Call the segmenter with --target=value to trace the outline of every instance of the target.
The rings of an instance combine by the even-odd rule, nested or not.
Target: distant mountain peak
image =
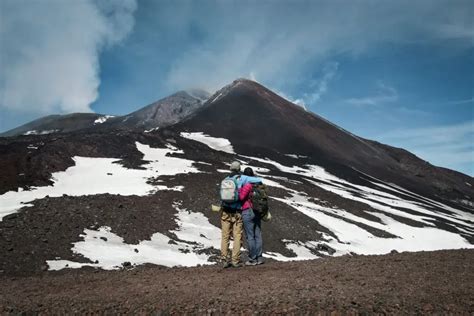
[[[208,100],[211,95],[209,92],[202,89],[196,88],[193,88],[183,91],[188,94],[190,96],[200,100],[200,101],[204,102]]]

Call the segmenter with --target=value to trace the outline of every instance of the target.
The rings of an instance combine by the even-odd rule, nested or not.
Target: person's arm
[[[246,183],[239,191],[239,200],[241,201],[245,201],[247,200],[249,196],[252,191],[252,186],[250,183]]]
[[[245,184],[246,183],[263,183],[263,179],[258,177],[249,176],[243,175],[241,175],[240,180],[241,182]]]

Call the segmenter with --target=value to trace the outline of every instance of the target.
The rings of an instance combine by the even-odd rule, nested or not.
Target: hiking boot
[[[264,263],[264,261],[260,259],[257,260],[257,265],[265,264]]]
[[[238,268],[242,267],[242,265],[238,263],[233,263],[230,265],[234,268]]]
[[[227,268],[231,267],[231,263],[229,262],[225,262],[223,265],[224,270],[226,268]]]
[[[246,263],[245,261],[245,265],[248,266],[254,266],[258,264],[257,261],[253,260],[248,260]]]

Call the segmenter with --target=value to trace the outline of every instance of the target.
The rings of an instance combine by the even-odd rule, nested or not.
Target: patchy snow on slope
[[[293,154],[285,154],[285,156],[287,156],[291,158],[297,159],[302,158],[308,158],[308,156],[299,155]]]
[[[35,130],[31,130],[24,133],[22,134],[25,135],[44,135],[57,132],[59,131],[58,129],[55,129],[51,130],[45,130],[39,131]]]
[[[181,137],[197,141],[202,143],[215,150],[220,151],[227,152],[225,153],[235,154],[234,150],[231,144],[228,139],[222,138],[218,138],[207,135],[201,132],[190,132],[192,133],[181,132],[180,135]]]
[[[327,245],[336,250],[335,255],[342,255],[352,252],[360,254],[384,254],[389,252],[394,249],[401,251],[413,251],[470,248],[474,248],[470,243],[458,234],[450,232],[434,227],[414,227],[397,221],[390,217],[378,212],[366,212],[381,219],[382,223],[372,221],[359,217],[344,210],[325,207],[309,201],[308,197],[298,194],[292,194],[291,198],[274,198],[274,199],[286,204],[312,218],[335,234],[336,238],[326,235]],[[354,223],[349,222],[343,219],[351,220],[378,229],[383,230],[397,236],[397,238],[383,238],[375,236],[365,229]]]
[[[177,266],[192,266],[210,264],[215,264],[209,261],[210,255],[204,254],[203,250],[210,248],[220,249],[220,229],[210,224],[207,218],[201,213],[192,212],[180,207],[180,203],[175,203],[174,207],[178,212],[175,220],[178,225],[178,229],[169,231],[179,239],[174,240],[161,233],[154,233],[149,240],[144,240],[137,244],[126,244],[122,238],[111,231],[110,227],[102,227],[97,230],[84,229],[83,240],[75,243],[72,249],[74,253],[80,254],[94,263],[82,263],[65,260],[48,260],[47,263],[50,270],[58,270],[66,268],[79,268],[85,266],[97,267],[108,270],[121,268],[123,262],[129,262],[134,265],[149,263],[170,267]]]
[[[144,133],[149,133],[154,131],[158,131],[159,129],[159,127],[154,127],[156,128],[152,128],[144,131]]]
[[[173,206],[178,212],[175,220],[179,227],[171,232],[175,234],[179,240],[198,243],[197,248],[201,249],[206,248],[211,248],[220,249],[221,235],[221,230],[213,225],[209,223],[209,221],[203,213],[190,211],[180,207],[180,203],[175,203]]]
[[[318,246],[313,245],[314,242],[308,242],[304,243],[300,241],[286,240],[281,241],[285,243],[285,247],[296,255],[293,257],[288,257],[276,252],[265,252],[263,255],[264,257],[271,258],[275,260],[284,262],[293,261],[310,260],[319,258],[320,257],[312,253],[311,253],[310,249],[314,249]]]
[[[115,117],[111,115],[104,115],[106,116],[102,116],[98,118],[94,121],[94,125],[99,124],[101,124],[105,122],[110,118],[111,118]]]
[[[474,222],[474,215],[465,212],[421,196],[401,188],[396,188],[389,186],[383,186],[386,189],[396,193],[405,195],[405,199],[390,193],[365,186],[350,183],[327,172],[324,168],[314,165],[307,165],[303,168],[298,166],[289,167],[269,159],[265,159],[254,157],[244,156],[244,157],[275,166],[278,170],[288,173],[296,174],[303,177],[307,182],[348,199],[358,201],[369,205],[374,208],[417,221],[426,225],[433,225],[428,219],[440,218],[457,224],[456,226],[462,225],[464,229],[474,233],[474,229],[471,229]],[[412,210],[422,213],[424,215],[415,215],[399,209],[401,208]],[[451,214],[442,213],[435,210],[434,207],[440,208],[450,212]],[[381,184],[373,182],[374,185],[382,186]]]
[[[59,270],[65,268],[78,268],[85,266],[99,267],[108,270],[121,268],[123,262],[129,262],[134,265],[148,263],[152,263],[169,267],[178,266],[194,266],[208,263],[208,257],[203,254],[197,254],[191,251],[189,245],[181,242],[171,242],[170,238],[163,234],[157,233],[151,236],[151,240],[142,241],[138,244],[126,244],[122,238],[111,231],[110,227],[101,227],[98,231],[87,229],[86,228],[81,236],[83,241],[76,242],[71,250],[75,253],[80,254],[91,261],[96,263],[81,263],[65,260],[48,260],[47,263],[50,270]]]
[[[360,202],[368,205],[379,212],[366,212],[377,217],[383,222],[374,222],[358,216],[344,210],[325,207],[310,199],[307,193],[279,186],[266,179],[267,184],[276,186],[286,190],[292,196],[288,198],[273,198],[292,207],[317,221],[335,234],[337,239],[327,235],[328,245],[336,250],[336,256],[352,252],[363,254],[380,254],[387,253],[394,249],[401,251],[412,251],[469,248],[474,248],[461,234],[474,235],[474,215],[416,194],[407,190],[388,184],[383,184],[380,180],[371,182],[374,186],[379,187],[385,191],[361,185],[354,184],[328,173],[325,169],[315,165],[295,166],[289,167],[272,160],[254,157],[244,156],[243,157],[273,166],[283,172],[297,175],[309,183],[336,194],[344,198]],[[398,238],[378,238],[362,227],[365,225],[398,236]],[[390,216],[392,214],[418,222],[425,227],[415,227],[400,222]],[[458,233],[450,232],[436,227],[435,222],[440,220],[457,228]],[[351,223],[342,218],[356,222]],[[303,247],[311,247],[307,243]]]
[[[5,216],[16,211],[22,207],[33,205],[28,202],[48,196],[58,197],[64,194],[75,196],[99,194],[103,193],[126,195],[147,195],[160,190],[171,190],[182,191],[183,186],[169,187],[162,185],[154,186],[146,182],[151,178],[166,175],[173,175],[185,173],[196,173],[201,172],[193,166],[194,161],[171,156],[170,154],[184,153],[168,143],[167,148],[155,148],[136,142],[137,149],[144,154],[144,159],[149,162],[144,165],[145,169],[128,169],[117,163],[118,158],[107,158],[73,157],[75,165],[62,172],[52,173],[53,186],[33,187],[29,190],[9,191],[0,196],[0,220]]]

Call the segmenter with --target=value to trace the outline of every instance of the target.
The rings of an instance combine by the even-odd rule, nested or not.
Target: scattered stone
[[[101,236],[100,239],[104,241],[108,241],[109,240],[105,237]]]

